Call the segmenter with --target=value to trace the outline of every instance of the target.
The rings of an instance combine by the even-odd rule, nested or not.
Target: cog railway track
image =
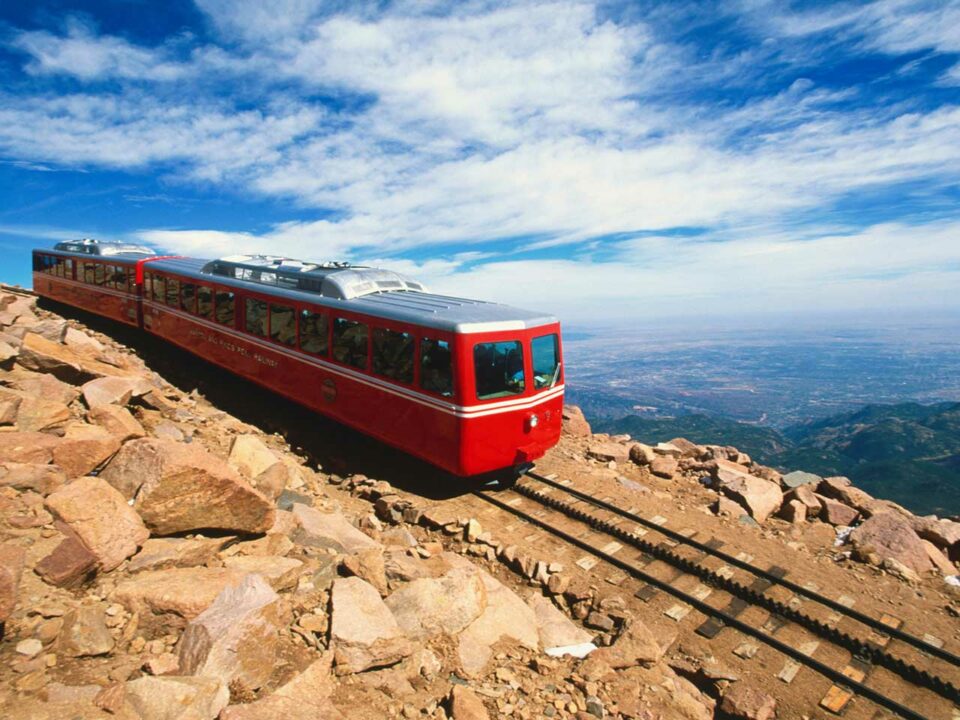
[[[594,545],[554,523],[526,512],[503,500],[499,494],[477,489],[474,495],[584,551],[644,583],[635,596],[647,602],[657,591],[664,592],[708,617],[696,633],[712,639],[725,627],[732,627],[829,679],[837,690],[833,696],[838,712],[854,693],[908,720],[928,720],[924,715],[864,682],[871,668],[882,667],[907,682],[930,691],[955,704],[960,704],[960,689],[955,684],[890,652],[885,645],[893,639],[953,670],[960,669],[960,657],[890,624],[883,622],[784,577],[785,571],[777,567],[765,570],[719,549],[716,544],[701,542],[598,498],[531,471],[524,475],[510,491],[641,551],[644,564],[632,563]],[[829,643],[851,653],[851,662],[841,671],[771,634],[787,623],[794,623]],[[732,599],[723,609],[706,602],[704,594],[699,596],[678,588],[673,581],[684,575],[694,576],[703,584],[726,592]],[[800,602],[785,602],[765,593],[775,587],[784,588],[805,602],[818,604],[833,614],[827,622],[800,609]],[[759,607],[778,620],[770,632],[738,617],[749,607]],[[845,617],[873,631],[872,640],[840,630],[835,624]],[[650,572],[645,565],[658,560],[677,571],[677,576],[666,580]],[[595,511],[605,511],[636,525],[636,531],[623,528],[613,519],[601,517]],[[734,579],[731,565],[755,578],[749,585]],[[725,567],[715,571],[702,562],[711,556],[723,562]],[[648,530],[662,535],[660,543],[646,537]],[[682,547],[697,553],[689,558],[678,551]],[[532,486],[529,481],[541,484],[545,489]]]

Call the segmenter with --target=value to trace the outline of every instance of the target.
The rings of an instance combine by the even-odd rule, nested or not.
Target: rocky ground
[[[401,483],[349,473],[349,461],[334,474],[291,449],[282,436],[264,432],[159,376],[130,348],[39,308],[31,296],[4,291],[0,304],[0,714],[13,718],[139,718],[143,720],[270,720],[277,718],[488,717],[765,718],[815,716],[816,700],[750,668],[749,659],[696,644],[686,626],[633,599],[615,579],[521,526],[508,523],[470,494],[432,500]],[[758,561],[797,562],[880,614],[892,602],[898,617],[952,643],[957,641],[955,588],[947,582],[960,558],[960,523],[913,516],[895,505],[871,498],[840,478],[775,473],[732,448],[700,447],[681,439],[652,448],[625,437],[594,436],[579,411],[568,408],[565,438],[541,466],[668,516],[675,525],[711,524],[714,535],[749,545]]]

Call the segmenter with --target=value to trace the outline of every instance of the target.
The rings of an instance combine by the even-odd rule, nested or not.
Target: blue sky
[[[871,3],[703,2],[349,2],[229,0],[41,0],[0,7],[0,240],[4,279],[26,282],[27,248],[78,235],[149,242],[167,251],[206,257],[244,251],[370,262],[400,269],[441,291],[554,310],[566,319],[860,312],[957,312],[960,300],[960,1],[880,0]]]

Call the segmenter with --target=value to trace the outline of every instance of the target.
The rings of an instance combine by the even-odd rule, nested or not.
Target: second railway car
[[[60,250],[34,252],[34,286],[38,294],[130,323],[131,315],[112,300],[118,292],[135,299],[135,324],[164,339],[308,407],[463,477],[525,467],[541,456],[559,440],[564,386],[560,327],[556,317],[497,304],[429,293],[422,285],[392,271],[334,263],[309,263],[271,256],[235,256],[212,261],[180,257],[124,257],[122,266],[131,280],[121,291],[118,282],[100,284],[95,270],[91,282],[76,276],[76,258]],[[74,277],[66,279],[47,269],[59,266],[58,256],[74,260]],[[118,252],[107,255],[114,267],[121,266]],[[68,294],[65,281],[78,289]]]

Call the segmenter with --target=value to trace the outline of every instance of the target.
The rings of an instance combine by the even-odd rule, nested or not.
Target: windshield
[[[559,339],[557,334],[551,334],[533,339],[531,343],[534,379],[534,389],[540,389],[552,387],[558,383],[560,374],[559,351]]]
[[[517,341],[480,343],[474,346],[474,358],[477,398],[483,400],[523,393],[525,386],[523,352],[521,343]]]

